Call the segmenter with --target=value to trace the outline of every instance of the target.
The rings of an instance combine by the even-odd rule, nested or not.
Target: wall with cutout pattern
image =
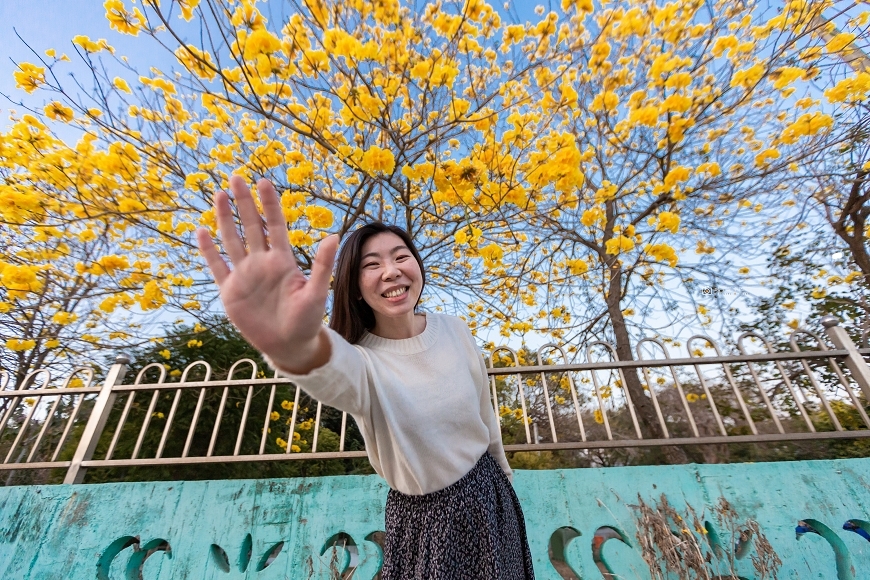
[[[280,579],[379,578],[384,505],[388,487],[378,475],[302,479],[135,483],[0,488],[0,578],[7,579]],[[515,472],[514,486],[524,508],[537,579],[650,579],[650,571],[643,559],[655,522],[679,544],[695,546],[700,561],[717,577],[762,578],[768,573],[758,571],[778,558],[778,578],[855,580],[870,578],[870,459],[755,464],[667,466]],[[683,556],[679,565],[691,564]]]

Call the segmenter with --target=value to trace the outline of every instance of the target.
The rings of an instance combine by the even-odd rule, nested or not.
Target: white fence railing
[[[663,340],[646,339],[637,344],[635,360],[618,361],[614,346],[603,342],[587,345],[584,362],[569,361],[563,348],[549,344],[532,353],[498,348],[489,357],[492,401],[501,419],[507,452],[728,444],[869,438],[870,369],[865,359],[870,349],[858,349],[832,316],[822,320],[829,342],[805,329],[793,332],[790,351],[775,352],[764,337],[748,332],[737,339],[738,353],[725,356],[713,339],[696,335],[686,342],[687,357],[674,358]],[[9,385],[9,375],[0,373],[0,470],[66,469],[64,483],[81,483],[88,468],[348,458],[366,457],[364,449],[347,450],[348,417],[311,400],[287,378],[264,376],[250,358],[235,362],[225,380],[211,380],[212,367],[201,360],[183,370],[179,382],[168,382],[165,366],[156,362],[145,367],[134,377],[128,377],[129,359],[119,355],[101,386],[95,386],[92,369],[76,369],[55,387],[49,370],[32,371],[18,386]],[[333,417],[330,446],[323,445],[325,413]],[[844,425],[844,415],[857,418]]]

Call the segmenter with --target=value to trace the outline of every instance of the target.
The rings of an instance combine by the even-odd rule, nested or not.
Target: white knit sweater
[[[425,332],[412,338],[399,340],[386,339],[367,333],[357,345],[352,345],[331,329],[326,328],[331,344],[331,358],[327,363],[305,375],[297,375],[278,369],[312,396],[324,404],[347,412],[355,418],[363,436],[371,464],[392,488],[407,495],[421,495],[442,489],[454,483],[471,470],[486,449],[498,461],[512,482],[512,474],[503,447],[498,420],[493,408],[484,361],[469,329],[461,319],[441,314],[427,313]]]

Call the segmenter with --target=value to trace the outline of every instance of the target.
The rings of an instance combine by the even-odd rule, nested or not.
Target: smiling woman
[[[384,338],[397,339],[409,338],[422,333],[426,318],[414,315],[425,284],[425,275],[422,260],[409,235],[401,228],[380,223],[368,223],[349,235],[338,259],[334,287],[334,307],[329,326],[354,345],[369,331]]]
[[[215,196],[215,215],[233,270],[221,257],[205,229],[197,231],[200,247],[216,279],[229,318],[270,363],[321,402],[352,414],[361,430],[372,467],[390,484],[385,513],[384,561],[381,576],[384,580],[473,578],[484,580],[526,580],[534,578],[523,512],[512,486],[512,474],[503,449],[499,424],[490,399],[486,367],[470,331],[461,319],[440,314],[416,312],[425,282],[423,263],[409,235],[401,228],[376,222],[364,225],[350,235],[340,253],[334,284],[334,306],[329,327],[322,325],[337,240],[333,235],[321,242],[308,279],[301,274],[290,247],[283,214],[275,189],[264,179],[257,184],[269,235],[248,187],[238,175],[230,180],[244,231],[244,241],[237,231],[228,197],[223,191]]]

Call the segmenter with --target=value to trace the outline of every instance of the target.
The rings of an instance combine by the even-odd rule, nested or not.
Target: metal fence
[[[823,337],[801,328],[791,335],[791,351],[775,352],[765,337],[747,332],[736,341],[738,354],[724,355],[713,339],[698,335],[685,342],[687,357],[672,358],[670,349],[684,346],[651,337],[637,343],[635,360],[620,361],[612,344],[598,342],[586,346],[585,362],[569,362],[564,347],[550,344],[532,352],[498,348],[488,357],[492,401],[500,418],[507,451],[573,450],[662,446],[720,445],[815,440],[870,438],[870,420],[866,412],[870,394],[870,349],[858,349],[832,316],[822,319],[830,347]],[[149,364],[134,377],[127,377],[128,359],[120,355],[100,386],[95,386],[92,369],[78,368],[55,385],[49,370],[34,371],[13,388],[7,374],[0,371],[0,470],[66,469],[64,483],[81,483],[88,468],[352,458],[366,457],[364,449],[346,450],[348,417],[311,400],[287,378],[265,376],[252,359],[236,361],[224,380],[211,380],[212,368],[203,360],[187,366],[175,382],[167,382],[167,369],[160,363]],[[336,418],[333,431],[323,428],[326,413]],[[301,447],[300,429],[309,434]]]

